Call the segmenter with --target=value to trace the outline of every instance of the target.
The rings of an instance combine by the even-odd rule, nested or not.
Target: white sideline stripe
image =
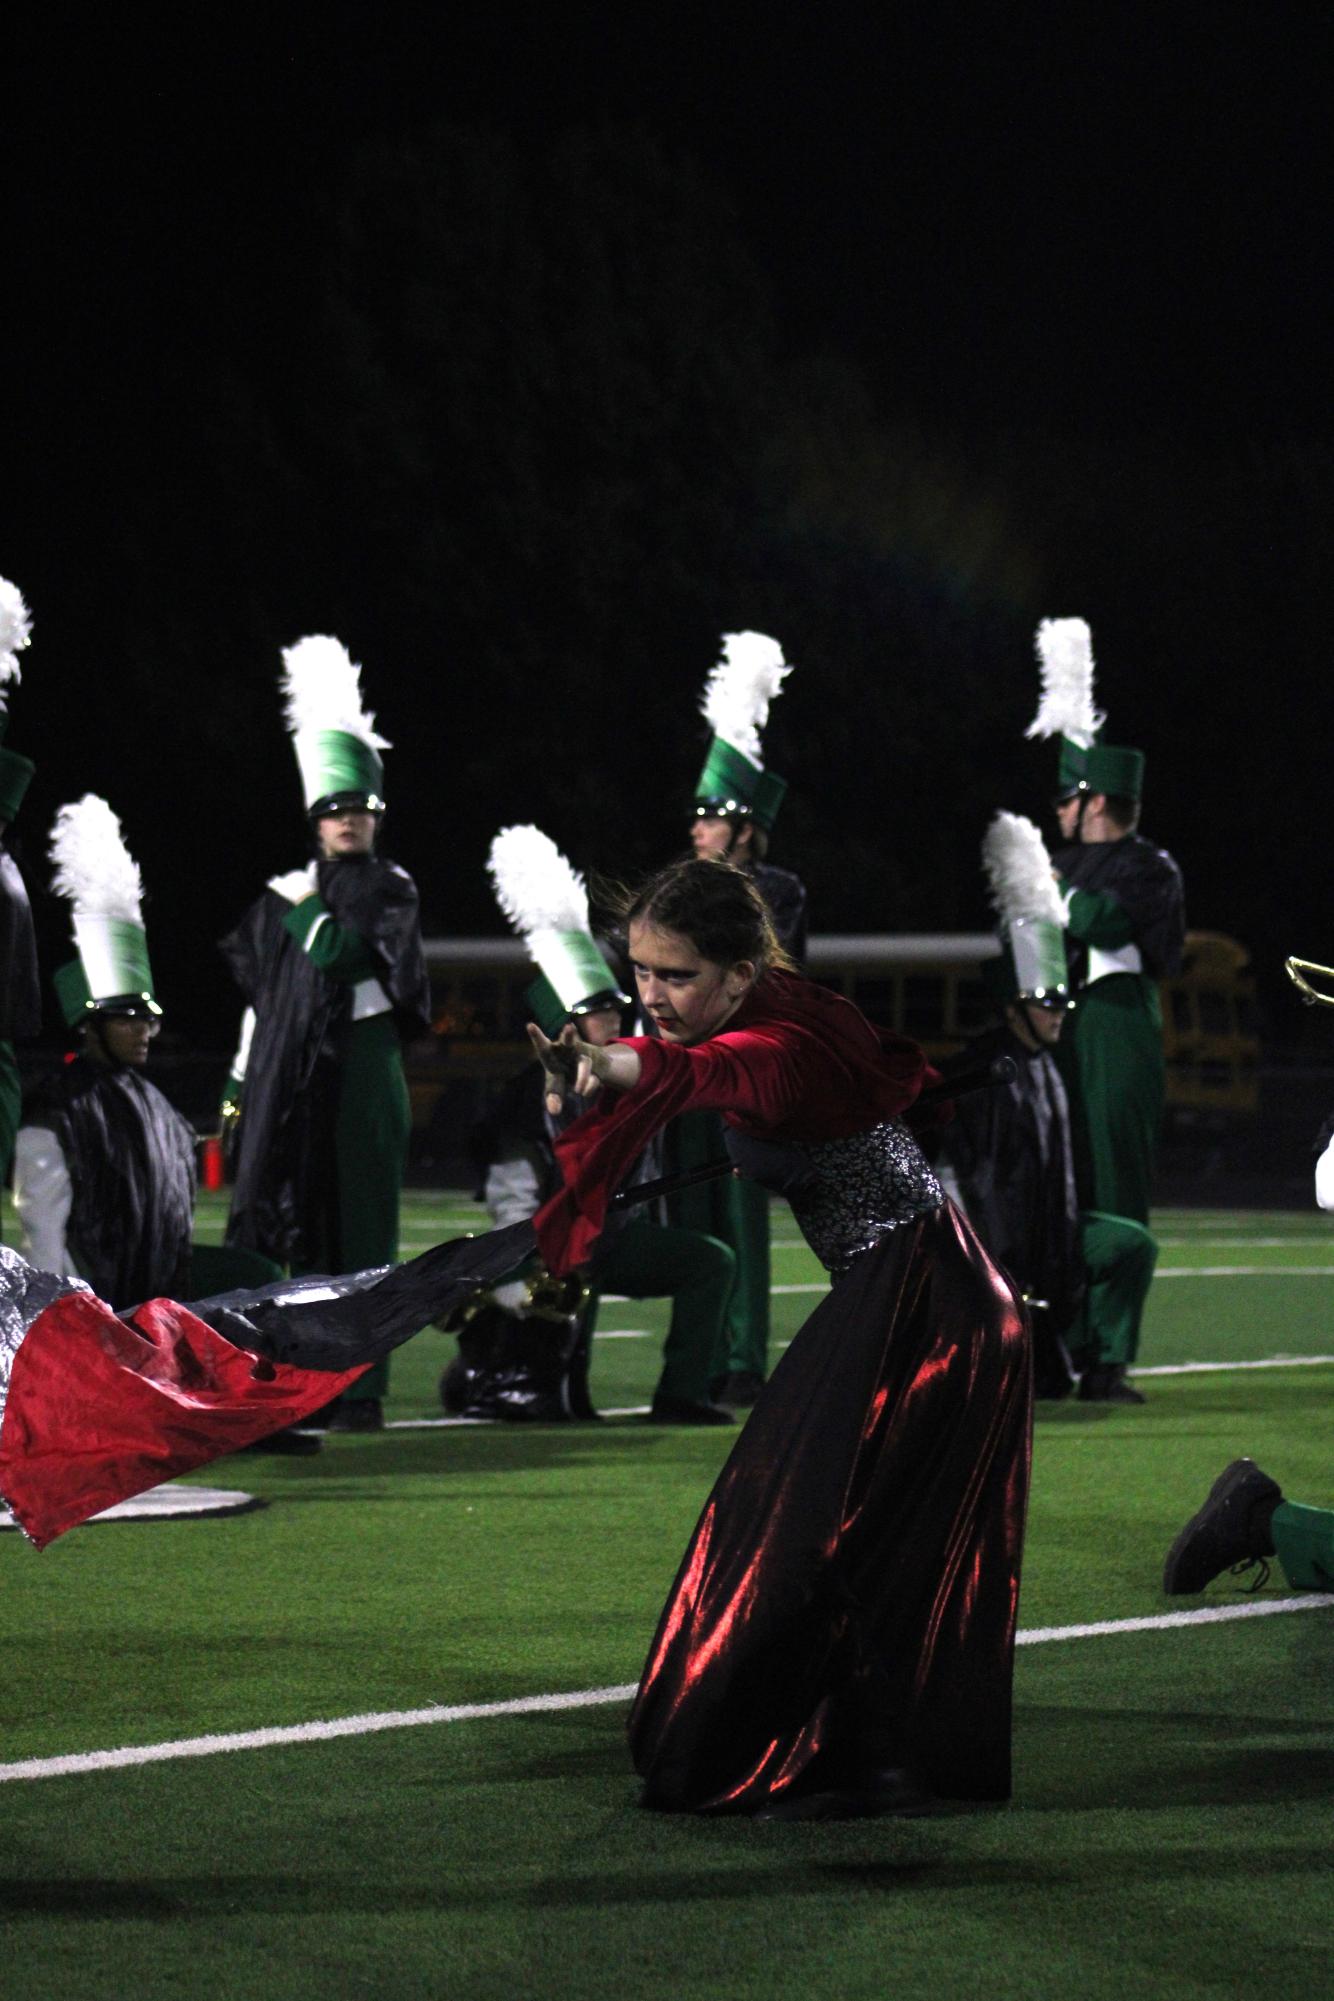
[[[388,1420],[382,1430],[416,1430],[446,1428],[491,1428],[501,1423],[498,1419],[461,1416],[446,1416],[438,1418]],[[603,1407],[598,1414],[606,1418],[646,1414],[650,1405],[627,1407]]]
[[[1312,1367],[1334,1363],[1334,1355],[1313,1355],[1309,1356],[1286,1356],[1252,1360],[1190,1362],[1174,1365],[1132,1366],[1129,1373],[1136,1376],[1162,1376],[1217,1372]]]
[[[637,1684],[624,1684],[586,1690],[545,1694],[488,1703],[434,1705],[408,1710],[369,1713],[302,1724],[173,1740],[146,1745],[28,1759],[0,1765],[0,1783],[73,1775],[235,1752],[333,1740],[419,1726],[567,1711],[626,1702],[635,1696]],[[1026,1645],[1228,1622],[1241,1619],[1334,1608],[1334,1594],[1309,1594],[1296,1597],[1070,1626],[1020,1630],[1016,1644]]]
[[[1287,1278],[1297,1276],[1317,1276],[1334,1279],[1334,1260],[1328,1264],[1311,1266],[1249,1265],[1227,1265],[1192,1267],[1158,1267],[1153,1280],[1235,1277]],[[771,1295],[813,1294],[828,1290],[827,1282],[773,1284],[770,1288]]]
[[[1321,1265],[1287,1266],[1275,1264],[1269,1265],[1219,1265],[1213,1266],[1156,1268],[1153,1280],[1183,1278],[1258,1276],[1273,1278],[1287,1278],[1297,1276],[1309,1276],[1334,1277],[1334,1261]]]
[[[1214,1607],[1120,1620],[1095,1622],[1065,1627],[1020,1630],[1016,1636],[1016,1645],[1032,1645],[1065,1640],[1118,1635],[1125,1633],[1180,1628],[1195,1625],[1224,1623],[1240,1619],[1334,1608],[1334,1594],[1310,1593],[1298,1597],[1257,1601],[1239,1605]],[[0,1778],[4,1777],[4,1768],[0,1766]]]
[[[1278,1235],[1234,1238],[1228,1249],[1239,1250],[1259,1248],[1300,1248],[1304,1249],[1329,1248],[1331,1240],[1327,1233],[1322,1235],[1301,1236],[1297,1235]],[[1202,1240],[1197,1234],[1178,1237],[1163,1236],[1158,1239],[1160,1248],[1178,1249],[1196,1247]]]

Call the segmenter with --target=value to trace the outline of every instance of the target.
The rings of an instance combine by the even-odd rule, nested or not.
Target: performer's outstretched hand
[[[554,1117],[560,1114],[566,1094],[572,1090],[578,1096],[589,1096],[602,1084],[618,1090],[632,1089],[638,1082],[641,1068],[638,1053],[625,1044],[614,1043],[602,1048],[582,1039],[573,1023],[567,1022],[554,1040],[547,1037],[536,1023],[527,1024],[529,1037],[544,1070],[544,1092],[547,1109]]]
[[[567,1093],[572,1090],[580,1096],[589,1095],[596,1086],[591,1062],[597,1051],[581,1039],[573,1023],[565,1023],[554,1041],[547,1037],[536,1023],[527,1024],[527,1032],[544,1070],[544,1093],[547,1110],[554,1116],[560,1113]]]

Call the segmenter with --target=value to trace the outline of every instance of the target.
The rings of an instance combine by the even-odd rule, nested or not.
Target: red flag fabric
[[[196,1468],[311,1415],[364,1373],[367,1363],[340,1371],[306,1369],[267,1359],[234,1346],[181,1304],[167,1299],[150,1300],[123,1318],[88,1291],[71,1291],[37,1313],[14,1354],[0,1420],[0,1494],[22,1529],[38,1548],[112,1504]]]

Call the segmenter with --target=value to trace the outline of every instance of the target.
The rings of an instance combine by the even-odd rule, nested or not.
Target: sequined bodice
[[[834,1278],[841,1277],[857,1257],[874,1248],[891,1231],[939,1206],[943,1198],[942,1188],[905,1124],[893,1118],[846,1139],[800,1143],[793,1148],[809,1159],[816,1177],[812,1187],[789,1195],[792,1211],[807,1242]]]

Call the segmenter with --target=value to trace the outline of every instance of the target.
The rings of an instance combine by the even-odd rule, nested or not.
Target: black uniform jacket
[[[0,1039],[11,1040],[37,1036],[41,1028],[41,1004],[34,925],[27,892],[19,868],[11,855],[0,846]]]
[[[1083,891],[1113,897],[1122,907],[1132,926],[1146,975],[1155,980],[1170,978],[1180,970],[1185,940],[1184,892],[1180,869],[1172,857],[1138,834],[1128,834],[1113,842],[1077,843],[1057,850],[1052,861],[1066,882]],[[1072,936],[1069,941],[1072,960],[1079,949]]]
[[[64,1154],[73,1196],[65,1240],[78,1271],[98,1296],[119,1309],[156,1297],[182,1298],[188,1290],[195,1183],[195,1141],[193,1129],[156,1087],[132,1068],[106,1068],[79,1056],[37,1088],[24,1110],[24,1124],[54,1130]]]
[[[804,963],[807,947],[807,890],[801,879],[791,872],[765,863],[757,863],[753,870],[754,881],[767,906],[779,942],[799,966]]]

